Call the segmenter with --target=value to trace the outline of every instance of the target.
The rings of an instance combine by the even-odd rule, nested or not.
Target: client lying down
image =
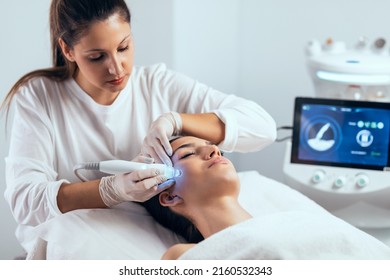
[[[390,259],[390,248],[376,239],[332,215],[313,203],[318,210],[312,211],[296,209],[261,215],[254,217],[245,209],[239,203],[240,184],[238,175],[232,163],[222,155],[217,146],[198,138],[192,137],[180,137],[171,142],[173,151],[172,160],[175,167],[182,170],[183,175],[176,179],[176,184],[143,204],[158,222],[183,236],[189,243],[177,244],[169,248],[162,258],[167,259],[324,259]]]

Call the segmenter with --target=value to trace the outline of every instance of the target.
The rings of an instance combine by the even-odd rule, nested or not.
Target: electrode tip
[[[178,169],[171,167],[166,167],[165,170],[164,175],[169,179],[178,177],[182,175],[182,171]]]
[[[174,173],[174,177],[178,177],[182,175],[182,171],[178,169],[175,169]]]

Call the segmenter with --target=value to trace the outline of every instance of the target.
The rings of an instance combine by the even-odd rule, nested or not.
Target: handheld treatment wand
[[[161,174],[165,176],[169,179],[180,176],[182,172],[179,170],[164,164],[154,163],[150,164],[121,160],[106,160],[108,161],[94,162],[90,162],[77,165],[74,169],[74,172],[79,179],[86,181],[87,179],[80,175],[78,171],[81,169],[90,170],[94,170],[99,171],[110,174],[118,174],[131,172],[141,170],[155,168],[161,171]]]

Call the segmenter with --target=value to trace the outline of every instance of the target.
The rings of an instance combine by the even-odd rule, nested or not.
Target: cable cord
[[[282,138],[278,138],[274,141],[277,142],[282,142],[284,141],[292,138],[292,135],[287,136]],[[277,131],[282,130],[291,130],[294,128],[291,126],[281,126],[277,128]]]
[[[75,175],[82,181],[85,182],[90,180],[88,179],[80,173],[81,168],[82,169],[87,170],[92,170],[99,171],[99,166],[100,166],[99,162],[88,162],[80,164],[79,164],[75,166],[73,170]]]
[[[85,182],[89,180],[81,174],[80,175],[80,170],[85,169],[86,165],[87,164],[79,164],[75,166],[73,170],[74,174],[83,182]]]

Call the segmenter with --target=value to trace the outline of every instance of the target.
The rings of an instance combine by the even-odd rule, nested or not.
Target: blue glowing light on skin
[[[164,169],[164,176],[165,176],[169,179],[179,177],[181,176],[183,172],[180,170],[173,167],[167,166]]]

